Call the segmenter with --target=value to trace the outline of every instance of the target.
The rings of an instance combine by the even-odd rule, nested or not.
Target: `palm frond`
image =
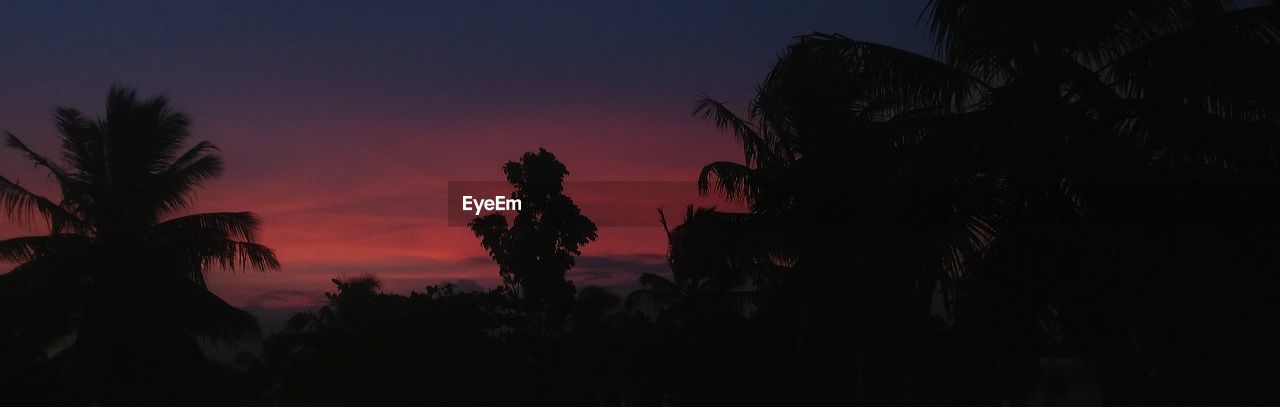
[[[33,260],[38,257],[57,255],[70,256],[83,251],[91,244],[90,240],[84,236],[72,234],[56,234],[54,235],[17,237],[0,241],[0,260],[4,260],[22,263]]]
[[[225,269],[233,270],[250,268],[261,270],[274,270],[280,268],[280,264],[275,255],[273,250],[261,244],[226,240],[224,241],[210,242],[207,246],[210,250],[202,256],[206,267],[215,265]]]
[[[941,264],[941,284],[948,311],[954,312],[953,305],[961,294],[961,290],[972,266],[987,250],[1000,233],[1004,231],[1006,214],[1018,202],[1002,178],[987,176],[970,180],[963,188],[962,196],[952,205],[953,212],[948,222],[941,228],[939,236],[941,251],[938,257]]]
[[[1125,101],[1123,108],[1128,115],[1116,124],[1115,132],[1119,137],[1141,145],[1146,149],[1157,153],[1160,161],[1165,165],[1184,165],[1217,167],[1225,169],[1249,169],[1256,170],[1280,167],[1280,160],[1274,153],[1280,146],[1280,141],[1274,136],[1280,132],[1280,124],[1253,121],[1233,120],[1203,111],[1194,107],[1160,100],[1139,99]]]
[[[907,108],[938,106],[953,110],[961,109],[971,103],[971,93],[978,88],[990,88],[990,85],[964,71],[932,58],[883,44],[855,40],[836,34],[816,33],[802,37],[791,49],[788,58],[811,58],[839,67],[856,80],[849,83],[868,89],[871,101],[885,96]],[[806,53],[825,54],[825,56],[803,55]]]
[[[208,141],[201,141],[189,149],[182,155],[176,158],[167,166],[169,172],[173,172],[189,166],[199,159],[219,150],[215,145]]]
[[[114,86],[109,90],[105,120],[112,127],[107,130],[111,134],[123,133],[123,137],[111,137],[105,145],[109,157],[113,157],[109,165],[115,166],[114,173],[128,176],[162,171],[172,161],[174,153],[180,148],[188,136],[189,119],[182,113],[174,111],[168,107],[168,99],[162,95],[146,100],[140,100],[134,90]]]
[[[173,296],[174,304],[184,326],[192,334],[228,344],[233,344],[241,339],[257,337],[261,333],[257,320],[253,315],[229,304],[203,287],[192,284],[168,284],[171,289],[181,287]]]
[[[657,274],[647,273],[643,273],[638,279],[641,288],[660,292],[677,293],[681,291],[679,286],[673,281]]]
[[[181,264],[192,266],[198,266],[200,271],[207,271],[214,268],[219,268],[227,270],[242,270],[246,269],[267,270],[280,269],[280,264],[275,255],[273,250],[261,244],[238,241],[194,233],[185,235],[167,242],[161,249],[172,251]]]
[[[24,262],[6,274],[0,274],[0,344],[13,351],[24,351],[34,353],[41,357],[75,331],[74,327],[82,316],[81,309],[83,298],[74,295],[76,286],[82,281],[79,267],[64,257],[48,256]]]
[[[58,107],[55,115],[60,136],[63,141],[62,145],[64,158],[75,170],[77,178],[81,181],[91,183],[97,179],[106,176],[106,162],[103,149],[103,135],[101,129],[92,121],[84,117],[82,113],[75,109],[64,107]]]
[[[1153,40],[1117,57],[1104,73],[1120,91],[1133,98],[1156,99],[1195,106],[1206,112],[1234,119],[1280,122],[1280,96],[1280,77],[1274,73],[1280,70],[1280,8],[1272,6],[1246,9],[1224,14],[1210,20]]]
[[[78,179],[78,175],[69,172],[49,159],[31,149],[17,137],[11,133],[6,132],[7,142],[10,147],[20,151],[30,160],[40,167],[44,167],[55,179],[61,188],[64,205],[56,205],[64,209],[60,211],[54,211],[52,206],[45,204],[39,205],[39,209],[45,217],[53,231],[60,231],[65,227],[70,227],[74,230],[83,231],[85,227],[84,222],[80,222],[78,217],[68,215],[76,209],[76,201],[79,197],[81,184]],[[6,210],[13,201],[9,197],[25,195],[29,197],[32,194],[22,194],[16,191],[11,195],[2,198],[6,201]],[[10,186],[0,186],[0,189],[13,189],[17,184],[4,180]],[[11,217],[13,212],[7,211]]]
[[[318,316],[316,312],[310,311],[305,311],[297,313],[286,320],[285,326],[285,330],[295,332],[315,332],[325,324]]]
[[[720,129],[732,132],[742,145],[747,165],[755,165],[760,163],[764,155],[770,154],[770,142],[758,132],[757,128],[747,121],[739,117],[720,101],[704,97],[697,104],[694,111],[694,115],[713,122]]]
[[[624,302],[624,308],[632,312],[639,312],[651,316],[660,314],[685,297],[685,294],[676,283],[661,276],[649,273],[643,273],[639,279],[641,288],[628,294]]]
[[[201,155],[185,165],[170,167],[158,177],[154,200],[158,214],[166,214],[176,210],[188,207],[194,189],[207,180],[220,176],[223,171],[223,161],[218,155]]]
[[[181,240],[193,235],[206,236],[236,240],[252,243],[256,241],[256,233],[261,224],[261,219],[251,212],[216,212],[214,213],[203,213],[185,216],[168,220],[156,226],[157,231],[162,235],[169,235]]]
[[[34,193],[26,189],[4,177],[0,175],[0,201],[3,205],[6,216],[13,221],[24,224],[32,220],[33,213],[37,213],[45,219],[50,226],[50,230],[56,233],[62,231],[64,225],[68,226],[73,230],[82,230],[83,222],[80,218],[49,199]]]
[[[7,142],[8,146],[23,153],[25,157],[32,161],[39,167],[43,167],[47,170],[60,182],[71,182],[71,177],[69,173],[56,163],[33,150],[12,133],[6,132]]]
[[[752,278],[744,272],[760,264],[788,264],[794,252],[796,243],[783,223],[764,215],[754,214],[720,212],[710,208],[700,208],[696,210],[691,206],[684,222],[673,230],[670,239],[669,261],[677,284],[685,284],[684,279],[702,279],[714,281],[717,286],[728,288],[739,287]]]
[[[732,202],[737,202],[753,199],[756,195],[753,186],[753,178],[755,170],[738,163],[720,161],[711,163],[703,167],[698,179],[697,184],[699,193],[704,195],[713,189],[712,184],[714,180],[714,190],[720,193],[723,197]]]

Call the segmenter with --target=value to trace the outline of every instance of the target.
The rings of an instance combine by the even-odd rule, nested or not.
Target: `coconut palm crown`
[[[63,157],[60,163],[35,151],[15,135],[6,133],[7,143],[56,181],[61,196],[57,200],[37,194],[12,179],[0,175],[0,203],[11,222],[26,223],[42,218],[48,228],[48,234],[0,240],[0,260],[18,265],[0,277],[0,344],[28,352],[37,359],[62,354],[86,363],[104,352],[133,355],[179,349],[189,356],[198,354],[195,338],[230,341],[260,332],[253,316],[230,305],[206,289],[204,275],[212,270],[276,269],[280,266],[272,250],[255,241],[261,220],[250,212],[182,214],[191,205],[197,186],[223,173],[223,163],[214,145],[204,140],[187,148],[189,118],[172,109],[164,96],[141,101],[133,90],[112,87],[103,118],[91,118],[72,108],[57,108],[55,116]]]

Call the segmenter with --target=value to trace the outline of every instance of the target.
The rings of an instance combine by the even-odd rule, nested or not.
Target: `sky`
[[[651,205],[622,226],[601,225],[599,240],[587,246],[570,277],[578,285],[601,285],[625,291],[641,272],[665,273],[665,235],[658,222],[657,205],[677,221],[686,204],[721,205],[712,197],[698,197],[694,182],[702,165],[719,160],[741,161],[741,151],[731,136],[690,114],[699,95],[709,95],[741,110],[778,55],[795,36],[820,31],[929,53],[927,29],[916,23],[925,0],[829,1],[795,2],[773,1],[534,2],[514,1],[421,2],[279,1],[74,2],[6,0],[0,16],[0,129],[14,133],[47,155],[58,156],[52,113],[56,105],[100,115],[110,85],[135,87],[143,96],[166,95],[175,107],[193,117],[192,139],[215,142],[227,164],[224,176],[203,186],[192,211],[254,211],[263,218],[262,241],[276,250],[283,269],[269,272],[211,272],[210,288],[233,304],[261,313],[317,305],[334,277],[374,274],[389,292],[406,292],[449,280],[471,288],[494,286],[498,270],[467,228],[447,225],[448,182],[502,180],[501,164],[541,147],[553,152],[570,169],[568,193],[574,197],[574,182],[660,185],[661,195],[643,189],[609,196],[576,196],[587,216]],[[30,188],[53,195],[52,182],[13,151],[0,151],[0,173]],[[0,238],[41,232],[38,227],[0,221]]]

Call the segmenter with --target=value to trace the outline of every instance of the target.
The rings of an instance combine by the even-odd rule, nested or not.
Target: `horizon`
[[[333,406],[464,405],[647,406],[1011,406],[1280,405],[1280,256],[1280,6],[1280,0],[988,0],[531,3],[503,0],[459,4],[138,0],[108,4],[77,0],[7,4],[0,22],[0,125],[7,147],[0,158],[0,399],[23,406]]]
[[[96,116],[109,84],[133,86],[144,96],[163,95],[192,118],[192,141],[210,140],[220,148],[227,163],[225,175],[206,184],[190,211],[251,210],[263,218],[262,241],[276,249],[284,268],[278,272],[210,273],[211,290],[235,305],[249,309],[296,309],[320,305],[335,275],[378,275],[389,292],[405,293],[442,282],[467,280],[488,288],[497,284],[497,269],[468,229],[446,226],[443,204],[448,181],[502,181],[501,165],[527,151],[547,147],[570,167],[569,181],[684,181],[692,188],[667,202],[731,207],[714,196],[699,197],[691,186],[704,162],[742,158],[731,135],[690,114],[699,93],[721,99],[742,112],[755,85],[793,37],[817,31],[835,32],[927,53],[931,43],[914,25],[925,2],[821,2],[794,7],[782,4],[688,3],[566,6],[497,2],[447,6],[418,4],[363,6],[324,1],[301,8],[243,2],[189,2],[178,5],[17,4],[0,17],[0,54],[13,63],[0,65],[0,118],[0,130],[12,132],[46,155],[58,152],[51,113],[56,105],[76,108]],[[585,252],[570,278],[582,285],[604,285],[624,292],[641,273],[665,268],[666,239],[652,210],[650,227],[606,227]],[[0,154],[0,171],[43,193],[53,193],[53,183],[10,150]],[[14,237],[40,228],[19,228],[0,223],[0,237]],[[744,10],[733,15],[717,12],[729,4]]]

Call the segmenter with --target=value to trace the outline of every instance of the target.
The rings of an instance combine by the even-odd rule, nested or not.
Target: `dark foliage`
[[[405,295],[381,292],[375,277],[339,279],[325,306],[296,316],[255,355],[244,354],[234,368],[206,363],[192,338],[232,339],[257,332],[252,319],[204,290],[202,275],[212,267],[275,268],[275,257],[253,239],[259,221],[247,212],[173,216],[188,205],[190,189],[222,169],[211,145],[202,142],[180,154],[188,122],[159,99],[139,102],[131,92],[112,90],[105,119],[91,122],[72,109],[58,110],[66,168],[32,151],[14,136],[8,142],[59,181],[61,200],[46,199],[0,177],[0,202],[15,221],[43,218],[50,234],[0,241],[0,257],[21,264],[0,278],[0,379],[7,397],[22,405],[137,405],[196,400],[213,405],[347,406],[356,405],[766,406],[785,405],[1280,405],[1280,298],[1276,296],[1280,215],[1280,8],[1273,0],[1243,9],[1221,0],[933,0],[925,11],[942,59],[825,33],[799,37],[778,60],[742,116],[712,98],[701,101],[695,112],[739,140],[744,159],[706,164],[698,178],[699,190],[747,205],[743,214],[690,206],[677,226],[658,216],[668,235],[670,275],[645,274],[625,300],[596,286],[579,288],[565,278],[583,246],[597,238],[597,228],[563,191],[568,168],[543,149],[502,168],[524,207],[511,219],[496,214],[476,219],[469,225],[498,266],[504,285],[488,292],[461,292],[448,283]]]
[[[60,200],[34,194],[16,182],[0,176],[0,198],[6,215],[16,221],[30,221],[35,214],[47,224],[49,234],[0,240],[0,258],[19,265],[0,277],[0,359],[6,394],[30,395],[32,404],[51,395],[55,404],[128,405],[188,404],[214,399],[203,380],[216,381],[220,370],[206,361],[196,339],[230,342],[259,335],[255,318],[227,304],[206,289],[203,274],[215,269],[272,269],[280,267],[272,251],[254,241],[260,221],[250,212],[181,214],[189,205],[196,187],[221,173],[223,164],[213,145],[204,141],[184,150],[189,122],[185,115],[170,109],[164,97],[140,101],[132,90],[111,88],[104,118],[92,119],[71,108],[58,108],[56,116],[64,159],[62,164],[37,153],[11,133],[7,144],[47,171],[60,188]]]
[[[533,317],[548,327],[555,328],[561,323],[571,308],[575,290],[573,283],[565,279],[565,273],[574,266],[581,247],[597,238],[597,228],[563,192],[563,181],[569,170],[544,148],[536,153],[525,153],[518,162],[509,162],[502,168],[509,182],[515,189],[511,198],[521,201],[523,207],[509,224],[502,214],[496,213],[474,219],[469,226],[499,266],[505,286],[535,309],[542,311]]]

